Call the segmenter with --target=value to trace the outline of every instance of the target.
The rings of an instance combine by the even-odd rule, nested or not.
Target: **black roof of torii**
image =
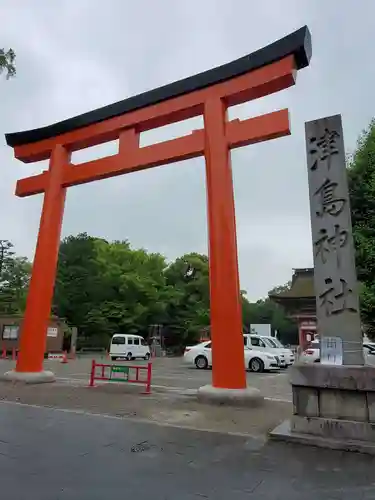
[[[12,147],[19,146],[47,139],[130,112],[176,97],[205,88],[255,70],[294,54],[296,71],[308,66],[311,56],[311,35],[306,25],[298,30],[256,51],[231,62],[198,74],[137,95],[115,103],[48,126],[26,131],[5,134],[7,144]]]

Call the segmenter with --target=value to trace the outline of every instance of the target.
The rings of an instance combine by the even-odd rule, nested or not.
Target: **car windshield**
[[[272,342],[277,346],[275,347],[281,348],[285,348],[285,347],[277,338],[274,338],[270,339],[271,341]]]
[[[267,345],[268,345],[274,348],[284,348],[283,344],[276,338],[264,338],[263,336],[263,339]]]
[[[262,339],[263,341],[266,345],[267,346],[272,348],[276,348],[277,346],[271,341],[274,339],[271,339],[263,337]]]

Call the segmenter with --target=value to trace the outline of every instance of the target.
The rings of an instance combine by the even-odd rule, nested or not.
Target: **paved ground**
[[[45,408],[36,408],[4,402],[0,404],[0,476],[1,498],[8,500],[26,500],[30,498],[41,500],[108,500],[135,497],[140,500],[197,500],[202,499],[225,500],[240,500],[244,499],[269,500],[287,499],[292,500],[366,500],[375,499],[374,458],[368,456],[344,453],[277,443],[266,443],[260,439],[143,424],[119,418],[87,415]]]
[[[190,367],[183,364],[182,358],[156,358],[153,362],[153,385],[157,388],[174,388],[178,390],[191,389],[196,389],[205,384],[211,383],[211,378],[212,372],[209,370],[199,370]],[[265,373],[261,374],[247,373],[248,384],[260,389],[265,397],[280,399],[291,402],[291,389],[289,384],[287,371],[282,371],[279,373]],[[51,369],[56,375],[59,381],[80,385],[87,383],[89,375],[91,363],[91,357],[87,356],[76,360],[70,360],[68,364],[62,364],[58,361],[47,361],[45,365],[47,369]],[[0,360],[0,370],[4,370],[11,369],[15,364],[11,361]],[[108,359],[97,357],[97,362],[109,362]],[[146,364],[137,360],[135,364]],[[128,364],[126,361],[120,363]]]
[[[266,437],[268,432],[290,416],[292,411],[286,374],[248,374],[249,383],[259,387],[267,398],[262,406],[249,410],[245,408],[220,407],[198,403],[195,397],[195,389],[211,381],[211,372],[198,370],[183,365],[180,358],[159,358],[154,361],[153,372],[153,391],[151,396],[141,396],[139,386],[126,384],[100,383],[94,388],[88,388],[88,375],[90,370],[91,360],[88,358],[71,361],[66,365],[56,361],[45,362],[45,367],[53,370],[57,376],[57,383],[32,386],[0,382],[0,400],[25,404],[103,414],[173,426],[188,428]],[[5,371],[13,367],[14,363],[10,361],[0,361],[0,370]]]

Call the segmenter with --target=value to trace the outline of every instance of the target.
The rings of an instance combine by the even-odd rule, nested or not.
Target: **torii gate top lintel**
[[[204,101],[208,94],[203,92],[217,87],[217,95],[226,99],[228,105],[238,104],[282,89],[294,84],[295,72],[309,65],[311,54],[311,37],[308,28],[304,27],[254,52],[234,61],[198,74],[83,114],[42,128],[6,134],[6,143],[15,149],[15,157],[24,162],[32,162],[48,159],[55,144],[61,144],[71,151],[118,139],[121,130],[137,124],[138,133],[154,128],[202,114]],[[238,78],[250,74],[255,77],[251,81]],[[266,80],[272,81],[273,85],[260,89]],[[268,75],[257,72],[263,68],[268,68]],[[286,63],[277,66],[278,61]],[[236,81],[238,85],[229,85]]]

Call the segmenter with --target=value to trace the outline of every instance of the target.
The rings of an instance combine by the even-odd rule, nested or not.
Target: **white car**
[[[280,363],[280,367],[285,368],[294,363],[294,353],[290,349],[286,349],[278,340],[272,337],[262,336],[257,335],[253,334],[244,334],[244,346],[255,349],[262,352],[268,353],[275,356],[279,359]]]
[[[320,342],[317,340],[313,340],[309,345],[301,354],[298,361],[304,363],[315,363],[320,362]]]
[[[320,363],[320,344],[319,340],[313,340],[310,344],[302,353],[299,359],[300,362],[305,363]],[[363,346],[365,364],[373,366],[375,365],[375,346],[372,345],[372,343],[364,343]]]
[[[262,372],[266,370],[272,370],[279,369],[279,364],[275,356],[266,353],[244,347],[244,361],[246,369],[255,372]],[[194,365],[199,369],[206,369],[212,366],[212,362],[211,341],[206,341],[194,346],[189,346],[185,348],[184,357],[184,361],[189,364]]]
[[[284,355],[286,364],[288,366],[292,365],[295,361],[295,356],[294,352],[290,349],[286,348],[277,338],[273,337],[262,337],[263,341],[265,342],[273,347],[273,349],[278,349],[280,353]]]

